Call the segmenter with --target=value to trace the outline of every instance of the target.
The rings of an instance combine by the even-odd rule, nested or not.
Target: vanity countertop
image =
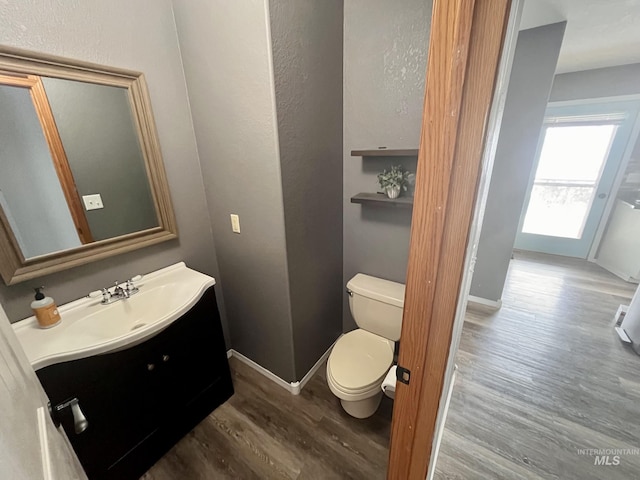
[[[61,323],[49,329],[40,329],[34,315],[12,325],[32,367],[36,370],[53,364],[119,350],[138,344],[160,332],[191,309],[207,289],[215,285],[215,279],[187,267],[184,261],[145,275],[136,285],[141,290],[129,298],[106,305],[101,304],[101,298],[84,298],[62,305],[58,309],[62,318]]]

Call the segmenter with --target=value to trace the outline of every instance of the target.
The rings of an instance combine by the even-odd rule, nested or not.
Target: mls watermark
[[[621,464],[623,457],[627,456],[636,455],[634,456],[640,455],[640,448],[622,448],[618,449],[612,448],[583,448],[578,450],[578,455],[593,457],[595,466],[617,466]]]

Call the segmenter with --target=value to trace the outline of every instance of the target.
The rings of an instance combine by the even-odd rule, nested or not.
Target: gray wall
[[[30,94],[29,89],[0,85],[0,157],[0,201],[23,254],[27,258],[76,247],[81,245],[70,211],[58,179],[47,143]]]
[[[408,258],[411,212],[407,210],[362,206],[350,203],[350,198],[358,192],[377,192],[376,174],[394,164],[402,163],[415,173],[416,160],[364,159],[350,156],[351,149],[386,147],[392,148],[418,148],[424,95],[424,87],[431,8],[431,2],[423,0],[345,0],[344,22],[344,144],[343,148],[344,176],[343,205],[344,247],[343,287],[353,275],[360,272],[404,283]],[[346,295],[343,295],[343,329],[348,331],[356,327],[349,312]]]
[[[636,94],[640,92],[640,63],[575,72],[556,75],[553,84],[549,101],[559,101],[592,98]]]
[[[342,180],[342,65],[343,0],[270,0],[270,10],[275,86],[289,275],[296,379],[300,380],[340,334],[342,330]]]
[[[43,81],[47,95],[75,182],[79,195],[100,194],[104,205],[103,209],[86,211],[86,215],[93,239],[97,241],[147,229],[157,226],[158,222],[136,129],[134,124],[127,91],[123,88],[44,77]]]
[[[287,381],[295,379],[288,271],[286,252],[283,199],[279,158],[268,7],[266,0],[231,2],[224,0],[201,2],[174,0],[174,8],[206,190],[217,248],[221,274],[225,282],[225,300],[233,348],[244,354]],[[241,234],[232,233],[229,216],[232,212],[240,216]]]
[[[517,43],[493,168],[470,293],[475,296],[494,301],[501,298],[528,184],[535,159],[536,148],[549,96],[566,23],[562,22],[519,32]]]
[[[179,229],[179,239],[38,279],[36,283],[48,286],[47,292],[59,303],[65,303],[103,286],[183,260],[191,267],[216,277],[218,281],[217,291],[221,299],[221,286],[198,156],[170,0],[141,0],[134,2],[123,0],[98,0],[90,2],[77,2],[24,0],[18,3],[0,3],[0,44],[34,50],[144,72],[149,89],[170,189]],[[0,286],[0,299],[10,319],[14,321],[31,314],[29,306],[32,299],[31,286],[35,281],[10,287]]]

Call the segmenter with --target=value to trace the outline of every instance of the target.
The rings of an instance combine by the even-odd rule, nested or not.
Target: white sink
[[[193,307],[207,289],[215,284],[215,279],[191,269],[182,262],[146,275],[136,285],[141,290],[129,298],[106,305],[100,304],[101,298],[84,298],[58,307],[63,321],[56,326],[48,329],[40,329],[34,316],[13,324],[14,330],[33,368],[37,370],[53,364],[119,350],[138,344],[160,332]]]

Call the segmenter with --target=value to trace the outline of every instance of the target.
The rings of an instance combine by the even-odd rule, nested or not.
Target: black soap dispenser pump
[[[49,328],[56,325],[60,322],[61,318],[58,308],[52,297],[45,296],[41,291],[45,287],[37,287],[33,289],[36,291],[34,301],[30,304],[40,327],[43,328]]]

